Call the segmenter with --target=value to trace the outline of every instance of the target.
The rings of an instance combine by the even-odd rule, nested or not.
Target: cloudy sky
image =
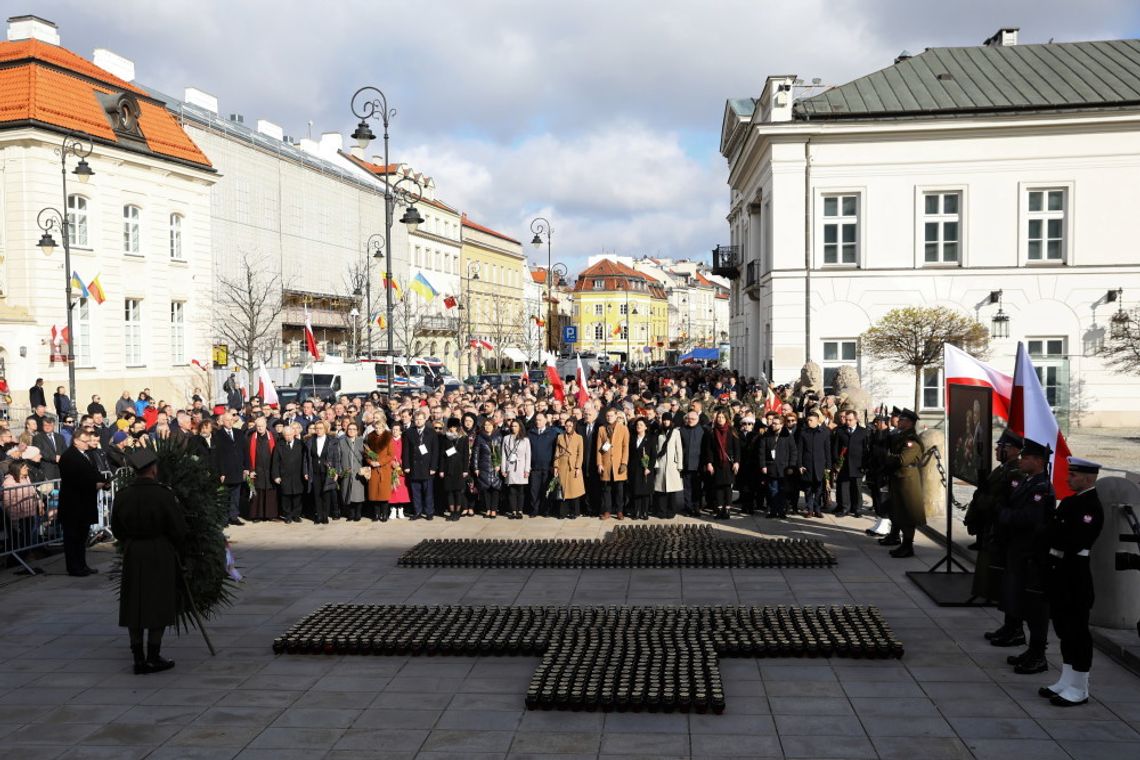
[[[725,98],[758,95],[766,75],[780,73],[836,84],[890,64],[899,50],[979,43],[1002,25],[1020,26],[1022,43],[1128,37],[1140,34],[1140,4],[1132,0],[805,0],[777,3],[766,0],[433,0],[328,0],[322,3],[287,0],[21,0],[13,0],[9,13],[34,13],[57,22],[64,45],[87,57],[101,46],[135,61],[139,82],[178,96],[190,84],[218,96],[221,112],[271,120],[294,136],[331,131],[352,132],[349,98],[360,85],[378,85],[399,112],[391,127],[393,160],[408,162],[435,177],[441,197],[478,220],[525,241],[530,220],[541,213],[553,222],[555,256],[576,271],[589,255],[606,252],[707,258],[710,247],[727,240],[727,167],[717,148]]]

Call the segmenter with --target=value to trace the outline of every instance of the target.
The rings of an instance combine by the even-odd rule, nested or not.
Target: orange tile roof
[[[113,130],[96,93],[109,94],[126,91],[135,95],[140,105],[139,127],[150,150],[155,154],[211,168],[209,160],[184,131],[163,104],[138,87],[118,78],[68,50],[37,40],[22,40],[13,42],[0,42],[0,125],[7,123],[31,122],[83,133],[101,142],[119,144],[119,139]],[[131,149],[130,144],[121,144],[124,148]]]
[[[546,282],[546,270],[541,268],[530,269],[530,274],[533,282],[544,285]]]
[[[341,150],[341,155],[360,166],[371,173],[381,176],[388,174],[394,174],[398,172],[400,166],[398,163],[392,164],[388,164],[386,167],[360,158],[347,151]]]
[[[481,225],[471,220],[465,212],[461,216],[461,222],[462,226],[477,230],[516,244],[520,244],[520,241],[514,239],[504,234],[483,225]]]

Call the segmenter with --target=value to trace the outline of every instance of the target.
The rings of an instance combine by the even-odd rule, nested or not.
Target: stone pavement
[[[80,579],[64,576],[60,557],[44,564],[50,575],[18,580],[7,570],[0,579],[0,756],[14,758],[267,758],[495,758],[706,757],[1079,759],[1140,757],[1140,679],[1098,655],[1091,675],[1095,701],[1082,709],[1058,710],[1035,694],[1057,676],[1015,677],[1003,661],[1009,650],[989,647],[981,632],[997,626],[994,609],[936,608],[902,573],[930,566],[940,551],[923,538],[916,559],[895,560],[861,533],[870,520],[733,520],[729,529],[823,538],[840,556],[837,568],[773,570],[485,570],[396,568],[397,554],[423,537],[598,537],[607,526],[598,521],[496,520],[469,518],[460,522],[309,525],[259,524],[231,530],[236,555],[246,578],[238,604],[209,626],[220,654],[211,658],[197,633],[168,638],[164,653],[179,662],[174,671],[146,676],[131,675],[125,633],[116,627],[117,605],[107,574],[109,546],[91,552],[101,575]],[[876,604],[908,649],[902,661],[775,659],[721,661],[729,707],[723,715],[620,713],[526,712],[522,697],[539,658],[273,656],[272,638],[324,602],[429,604]]]

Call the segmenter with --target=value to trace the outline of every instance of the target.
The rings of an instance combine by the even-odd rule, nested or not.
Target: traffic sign
[[[563,343],[573,344],[578,342],[578,330],[577,326],[569,325],[563,327],[563,332],[562,337]]]

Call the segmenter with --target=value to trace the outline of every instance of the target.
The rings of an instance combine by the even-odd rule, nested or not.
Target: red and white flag
[[[1009,420],[1011,396],[1014,379],[1010,375],[1000,372],[992,366],[975,358],[957,347],[946,343],[944,347],[944,372],[946,385],[966,385],[991,388],[992,392],[992,404],[993,414],[1003,420]]]
[[[1052,411],[1033,364],[1023,343],[1019,342],[1010,402],[1009,427],[1024,438],[1052,448],[1052,481],[1056,498],[1061,499],[1073,493],[1067,483],[1069,448]]]
[[[554,359],[552,355],[548,355],[546,361],[546,372],[548,380],[553,389],[554,397],[561,402],[565,402],[565,388],[562,379],[559,377]]]
[[[305,310],[305,320],[304,333],[306,348],[315,361],[320,361],[320,356],[311,322],[311,316],[306,305]]]
[[[272,407],[277,407],[279,402],[277,393],[272,380],[262,360],[259,360],[258,379],[258,389],[257,396],[261,398],[263,404]]]
[[[530,383],[529,373],[526,361],[524,364],[522,374],[520,380],[520,386],[525,389]]]
[[[242,396],[243,400],[247,400],[249,397],[249,392],[247,376],[248,372],[238,367],[237,378],[238,386]]]
[[[575,383],[577,387],[576,394],[576,400],[579,407],[583,407],[587,401],[589,397],[588,393],[586,389],[587,384],[587,380],[580,357],[580,355],[576,355],[577,361]]]

